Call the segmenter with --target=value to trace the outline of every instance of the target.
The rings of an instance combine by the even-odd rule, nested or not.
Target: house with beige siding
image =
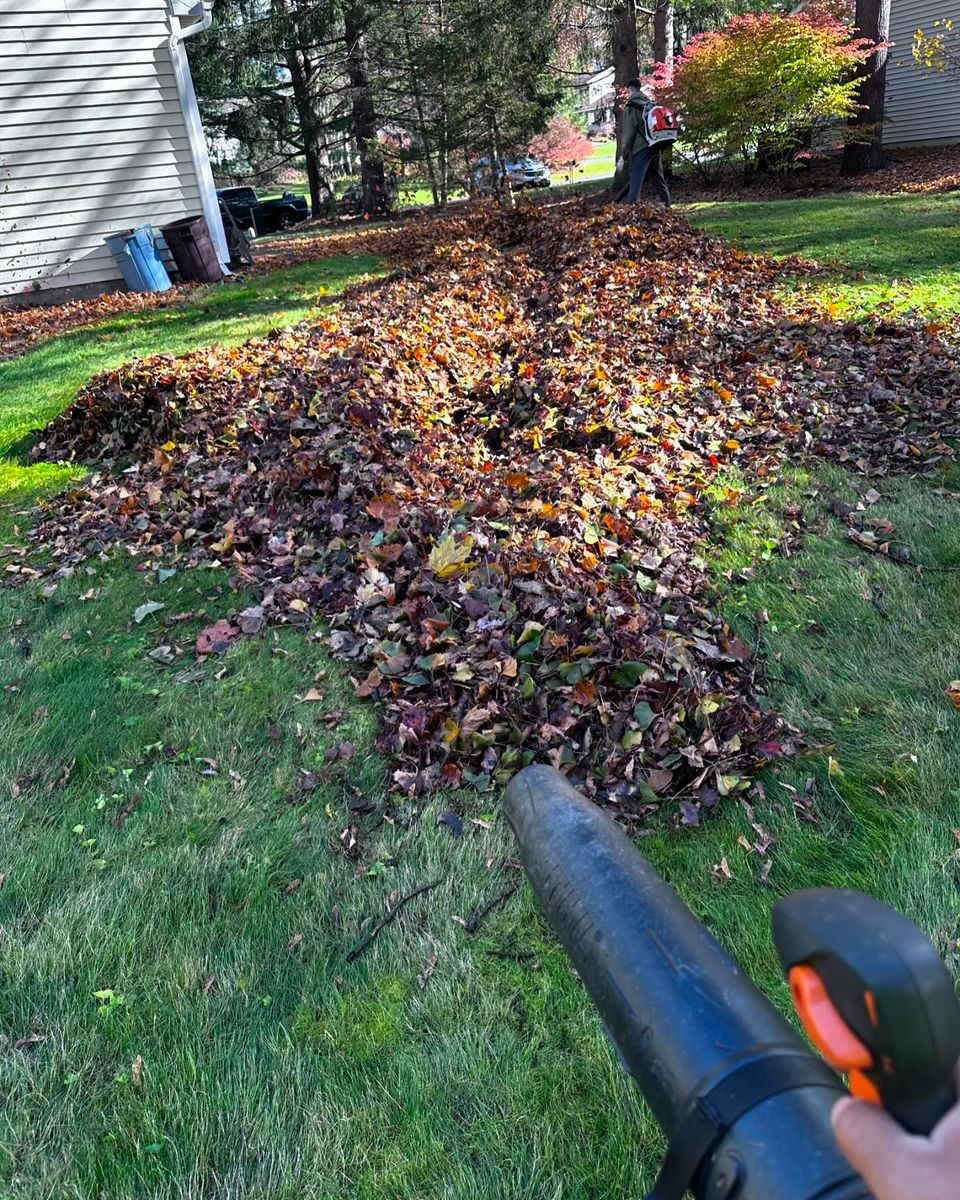
[[[931,31],[936,20],[951,16],[960,22],[960,6],[952,0],[891,0],[890,39],[894,44],[889,52],[887,73],[885,145],[890,147],[914,145],[960,143],[960,82],[952,72],[941,73],[919,69],[911,58],[915,30],[922,28]]]
[[[103,238],[140,224],[159,226],[187,216],[205,215],[219,256],[226,263],[227,249],[184,43],[186,38],[209,27],[210,15],[202,0],[0,0],[0,305],[27,294],[34,299],[107,290],[123,283]]]

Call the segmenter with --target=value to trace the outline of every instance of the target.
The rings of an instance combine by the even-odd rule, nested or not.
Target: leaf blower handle
[[[838,889],[812,889],[792,894],[776,904],[772,916],[773,940],[790,985],[794,1005],[808,1036],[829,1064],[849,1076],[850,1091],[857,1097],[882,1106],[909,1132],[926,1136],[958,1100],[954,1072],[960,1053],[960,1007],[951,978],[939,956],[921,932],[902,915],[869,896]]]

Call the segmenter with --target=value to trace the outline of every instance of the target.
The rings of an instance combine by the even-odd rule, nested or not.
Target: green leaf
[[[538,655],[540,648],[540,635],[536,634],[534,639],[521,642],[516,651],[515,657],[520,661],[531,661]]]
[[[634,719],[641,730],[647,730],[656,717],[656,714],[647,702],[639,702],[635,707],[633,713]]]
[[[612,679],[618,686],[629,688],[637,685],[648,668],[647,664],[634,661],[629,661],[622,664],[612,672]]]
[[[518,646],[523,646],[535,638],[538,645],[544,628],[542,624],[535,622],[527,622],[518,640]]]

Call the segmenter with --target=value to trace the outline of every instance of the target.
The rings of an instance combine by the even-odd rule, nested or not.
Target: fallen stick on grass
[[[438,879],[429,883],[422,885],[406,895],[400,898],[378,923],[370,929],[367,933],[346,956],[346,961],[351,962],[357,959],[382,930],[392,922],[409,901],[439,885],[443,881]]]
[[[472,914],[470,918],[464,923],[463,927],[468,934],[473,934],[477,929],[481,921],[496,907],[503,903],[521,887],[520,882],[515,882],[494,896]]]

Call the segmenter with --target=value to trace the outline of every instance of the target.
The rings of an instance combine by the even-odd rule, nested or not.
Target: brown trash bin
[[[205,217],[201,215],[179,220],[160,228],[183,280],[211,283],[218,282],[223,278],[223,272],[216,253]]]

